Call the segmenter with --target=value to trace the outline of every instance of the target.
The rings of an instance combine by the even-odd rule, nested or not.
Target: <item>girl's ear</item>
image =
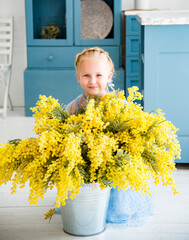
[[[108,75],[108,82],[111,82],[113,74],[111,71]]]

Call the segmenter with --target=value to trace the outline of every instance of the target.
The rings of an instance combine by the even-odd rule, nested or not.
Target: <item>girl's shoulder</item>
[[[84,107],[86,101],[82,93],[81,95],[80,95],[70,102],[66,107],[66,110],[70,113],[68,114],[73,114],[78,111],[82,108]]]

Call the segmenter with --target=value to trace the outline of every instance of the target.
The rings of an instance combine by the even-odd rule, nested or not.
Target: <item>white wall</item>
[[[172,10],[178,9],[182,9],[180,10],[186,9],[184,10],[189,9],[189,0],[149,0],[149,5],[151,9],[174,9]],[[135,0],[122,0],[122,9],[125,10],[134,9],[135,5]]]
[[[14,15],[14,41],[13,62],[13,66],[11,86],[11,94],[14,107],[15,106],[24,106],[24,87],[23,72],[27,65],[26,60],[26,45],[25,22],[25,0],[0,0],[0,17]],[[150,7],[154,9],[189,9],[189,0],[150,0]],[[134,0],[122,0],[122,10],[134,9]],[[0,85],[0,106],[2,106],[3,96],[2,85]]]
[[[11,81],[11,89],[10,87],[12,101],[14,106],[24,106],[24,89],[23,74],[24,70],[26,67],[26,53],[25,20],[25,5],[24,0],[0,0],[0,17],[8,16],[13,15],[14,17],[14,37],[13,58],[12,78]],[[3,89],[1,81],[0,83],[0,106],[2,106],[3,100]]]

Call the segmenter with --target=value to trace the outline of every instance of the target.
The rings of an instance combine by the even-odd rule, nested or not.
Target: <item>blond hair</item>
[[[114,69],[114,65],[108,53],[109,52],[107,52],[102,49],[98,47],[94,47],[86,49],[85,49],[80,53],[76,55],[75,66],[76,72],[78,73],[80,68],[81,60],[85,57],[98,56],[102,56],[106,58],[109,66],[110,72],[112,72],[112,74],[113,74],[115,70]]]

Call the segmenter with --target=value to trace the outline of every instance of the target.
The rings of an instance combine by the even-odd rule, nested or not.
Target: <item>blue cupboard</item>
[[[114,77],[115,88],[117,88],[125,90],[124,68],[122,66],[121,58],[122,54],[121,37],[121,0],[104,0],[104,3],[112,10],[113,21],[112,28],[106,37],[102,39],[85,39],[81,38],[81,0],[25,0],[26,20],[27,48],[27,67],[24,73],[25,110],[26,117],[32,115],[30,108],[31,107],[35,106],[40,94],[49,95],[59,100],[60,103],[66,104],[83,92],[80,86],[77,82],[76,75],[74,67],[75,55],[84,49],[91,46],[98,46],[109,52],[115,66],[115,79]],[[54,38],[43,37],[42,32],[45,27],[52,23],[59,27],[59,34]]]
[[[125,54],[126,72],[125,76],[126,80],[126,89],[134,85],[137,85],[144,96],[143,102],[144,110],[151,111],[158,109],[162,109],[165,114],[166,119],[170,121],[179,129],[177,133],[181,148],[181,159],[176,159],[175,163],[189,163],[189,101],[188,97],[189,81],[189,24],[158,24],[157,21],[161,22],[161,16],[157,11],[155,13],[157,17],[153,26],[153,12],[148,19],[144,12],[145,19],[152,22],[148,24],[140,24],[143,13],[136,13],[135,15],[131,15],[131,13],[125,14]],[[176,21],[174,15],[172,15],[170,21]],[[166,21],[164,17],[162,21]]]
[[[181,145],[181,159],[175,161],[185,163],[189,162],[189,101],[188,97],[189,83],[189,25],[165,25],[163,26],[142,26],[141,29],[143,37],[141,44],[143,45],[144,64],[142,66],[144,73],[144,110],[151,111],[158,108],[162,109],[165,114],[166,118],[172,122],[179,129],[178,133],[178,139]]]

